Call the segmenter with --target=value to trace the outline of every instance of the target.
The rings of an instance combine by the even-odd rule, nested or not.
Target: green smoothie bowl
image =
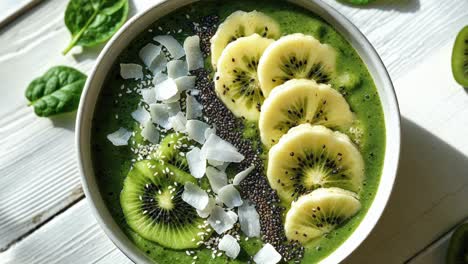
[[[352,253],[370,233],[383,212],[392,190],[398,165],[400,146],[400,119],[398,105],[390,78],[377,53],[359,30],[335,10],[320,1],[301,0],[281,1],[256,0],[220,1],[169,0],[159,3],[130,19],[105,47],[87,81],[78,112],[77,135],[78,159],[85,193],[94,214],[104,231],[122,252],[137,263],[339,263]]]

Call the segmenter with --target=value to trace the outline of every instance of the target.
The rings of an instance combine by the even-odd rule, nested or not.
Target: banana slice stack
[[[348,80],[354,85],[359,82],[355,78],[345,78],[347,74],[338,75],[336,71],[336,51],[329,45],[323,44],[312,36],[296,33],[281,37],[280,27],[272,18],[258,11],[249,12],[237,11],[227,17],[211,40],[212,62],[215,72],[215,89],[218,96],[235,115],[258,123],[262,142],[269,149],[267,175],[271,187],[276,190],[284,206],[289,209],[285,219],[285,232],[288,239],[298,241],[306,245],[332,230],[357,213],[361,207],[358,194],[361,190],[365,175],[364,162],[359,150],[346,134],[339,131],[347,131],[355,121],[355,116],[345,98],[330,85],[335,84],[348,85],[342,82]]]

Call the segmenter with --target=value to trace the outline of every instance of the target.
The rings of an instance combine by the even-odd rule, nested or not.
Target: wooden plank
[[[425,60],[453,38],[462,27],[468,24],[468,1],[464,0],[439,1],[431,0],[380,0],[368,6],[360,7],[344,5],[335,0],[324,0],[348,18],[361,30],[378,51],[394,80],[405,74],[417,64]]]
[[[456,227],[455,227],[441,238],[414,257],[407,264],[437,264],[444,263],[445,261],[450,239]],[[464,223],[468,222],[468,220],[465,220]]]
[[[400,166],[393,194],[381,220],[371,235],[349,259],[349,263],[401,263],[407,260],[447,232],[456,224],[468,217],[468,146],[468,118],[468,97],[465,90],[452,79],[450,64],[451,43],[396,83],[403,118],[402,123],[402,146]]]
[[[0,70],[0,78],[2,82],[0,89],[0,146],[0,201],[0,251],[4,250],[19,238],[27,234],[75,201],[83,197],[78,173],[74,143],[74,114],[49,119],[36,117],[31,109],[26,106],[27,102],[23,95],[25,88],[32,78],[40,75],[49,67],[60,64],[71,65],[87,73],[92,66],[100,48],[87,50],[83,53],[73,56],[62,56],[60,52],[66,45],[69,40],[69,34],[63,24],[63,13],[68,0],[48,1],[34,9],[26,16],[9,25],[0,36],[0,64],[4,65]]]
[[[13,20],[22,14],[26,12],[31,8],[43,0],[4,0],[0,2],[0,28],[8,23],[12,22]]]
[[[407,264],[439,264],[445,262],[446,255],[449,243],[450,238],[453,233],[454,232],[450,232],[439,240],[434,243],[420,254],[410,260]]]
[[[90,211],[86,201],[82,200],[70,209],[52,220],[46,225],[31,235],[26,238],[20,243],[13,246],[7,251],[0,254],[0,263],[4,264],[29,263],[41,264],[66,263],[72,264],[77,263],[97,263],[101,264],[110,263],[132,263],[111,242],[96,223]]]

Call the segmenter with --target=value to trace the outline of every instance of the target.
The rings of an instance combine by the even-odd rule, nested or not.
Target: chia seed
[[[191,73],[196,76],[196,86],[201,92],[198,99],[203,106],[203,115],[208,118],[209,122],[216,127],[216,134],[223,139],[234,145],[246,158],[239,165],[241,171],[253,164],[255,168],[240,184],[240,191],[243,199],[250,199],[255,205],[260,217],[261,231],[264,242],[272,244],[275,248],[282,256],[285,261],[295,260],[299,260],[303,254],[304,248],[297,242],[288,242],[285,236],[281,217],[283,214],[283,208],[279,206],[274,206],[280,201],[278,195],[269,185],[264,174],[264,168],[262,159],[260,157],[260,150],[255,150],[252,146],[252,142],[243,138],[243,132],[244,126],[242,121],[234,116],[230,110],[220,101],[215,93],[214,84],[207,70],[203,69],[199,69]]]
[[[205,58],[209,56],[210,52],[210,41],[211,37],[215,34],[219,20],[219,17],[216,15],[210,15],[202,18],[200,23],[193,23],[192,26],[193,31],[200,37],[200,47],[203,54]]]
[[[296,241],[288,242],[283,229],[282,217],[284,208],[274,205],[280,202],[278,195],[270,186],[266,179],[263,162],[260,156],[262,149],[253,149],[251,141],[243,138],[243,133],[244,125],[241,119],[235,117],[232,113],[216,95],[213,81],[208,70],[204,69],[199,69],[191,72],[191,75],[196,76],[196,87],[200,90],[200,94],[195,96],[198,101],[203,105],[203,114],[209,123],[215,127],[218,136],[234,145],[246,158],[239,165],[239,169],[243,170],[254,164],[255,168],[240,184],[240,191],[243,199],[250,199],[255,205],[260,217],[261,231],[264,242],[272,244],[275,248],[282,256],[284,261],[292,261],[299,262],[303,255],[304,249],[301,244]],[[214,15],[203,17],[200,23],[193,23],[193,30],[200,38],[200,46],[205,58],[209,56],[210,52],[210,39],[215,34],[219,20],[219,16]],[[258,145],[261,146],[260,140]]]

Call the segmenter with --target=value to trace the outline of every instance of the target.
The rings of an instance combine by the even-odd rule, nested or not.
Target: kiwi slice
[[[267,176],[271,187],[275,189],[286,207],[294,200],[300,196],[319,188],[328,187],[337,187],[355,192],[359,192],[362,186],[362,182],[364,178],[364,162],[360,153],[347,136],[339,132],[335,132],[323,126],[313,126],[309,124],[303,124],[290,129],[288,133],[282,136],[278,143],[270,149],[268,163]]]
[[[446,257],[446,264],[468,264],[468,222],[459,226],[455,231],[450,239],[449,246]]]
[[[333,129],[346,130],[354,121],[354,114],[352,113],[348,104],[342,95],[328,85],[318,84],[313,80],[299,79],[293,79],[275,88],[264,102],[261,111],[258,125],[262,142],[267,146],[271,146],[277,143],[281,136],[286,133],[290,128],[303,123],[308,123],[316,125],[322,125]]]
[[[238,117],[243,117],[249,120],[254,121],[258,120],[260,112],[260,108],[264,100],[263,92],[261,91],[257,76],[257,68],[258,62],[263,52],[274,40],[261,37],[257,33],[246,37],[242,37],[230,43],[224,50],[218,61],[218,68],[215,79],[215,88],[218,96],[229,109]]]
[[[192,182],[196,183],[196,180],[190,175],[169,164],[162,165],[155,161],[146,160],[135,163],[126,177],[120,199],[121,204],[125,219],[130,228],[144,238],[158,243],[165,247],[176,249],[196,248],[200,239],[209,237],[209,233],[205,228],[204,219],[200,218],[194,208],[182,200],[182,196],[185,182]],[[199,237],[199,233],[207,234]]]
[[[291,208],[287,213],[284,226],[286,235],[289,240],[298,241],[303,244],[308,244],[324,234],[328,233],[343,223],[348,219],[353,216],[360,210],[361,205],[355,193],[338,188],[321,188],[301,197],[292,204]]]
[[[185,155],[190,149],[189,146],[193,145],[190,141],[188,137],[184,134],[177,132],[166,135],[160,143],[160,145],[158,149],[153,156],[154,156],[154,159],[160,161],[160,163],[168,163],[186,172],[189,172],[189,167]]]
[[[455,79],[458,83],[468,89],[468,26],[465,26],[459,33],[456,38],[453,50],[452,57],[452,69],[453,75]]]
[[[253,34],[257,34],[263,37],[275,39],[279,38],[281,34],[279,25],[274,19],[261,12],[256,11],[246,12],[238,10],[234,12],[226,18],[224,22],[220,24],[215,34],[211,39],[211,60],[213,68],[217,68],[218,61],[225,47],[230,43],[239,38],[249,36]]]
[[[277,86],[291,79],[312,79],[319,83],[330,83],[332,79],[336,76],[336,51],[330,45],[321,43],[313,37],[299,33],[295,33],[283,37],[268,46],[261,57],[257,69],[260,85],[264,95],[268,97],[271,91]]]

